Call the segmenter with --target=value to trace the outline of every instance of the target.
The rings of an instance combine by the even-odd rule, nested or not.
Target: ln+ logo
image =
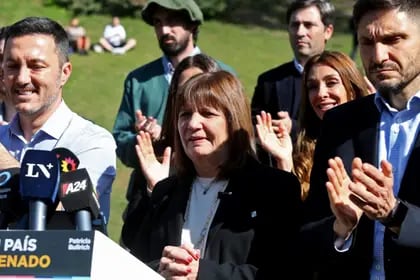
[[[39,178],[39,171],[41,171],[41,172],[44,176],[45,177],[49,179],[51,176],[50,172],[48,171],[54,167],[51,163],[46,164],[48,165],[42,164],[26,163],[27,169],[27,173],[26,171],[25,177]]]

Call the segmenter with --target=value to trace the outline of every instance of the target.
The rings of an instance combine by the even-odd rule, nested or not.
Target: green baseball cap
[[[202,25],[203,21],[203,16],[202,12],[197,4],[192,0],[149,0],[145,5],[142,10],[141,14],[144,21],[149,25],[153,25],[152,17],[154,9],[152,6],[157,5],[169,10],[173,10],[178,11],[185,10],[188,14],[192,22],[197,22]]]

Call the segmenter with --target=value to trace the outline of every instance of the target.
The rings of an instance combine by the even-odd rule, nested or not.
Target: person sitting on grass
[[[83,55],[87,55],[90,48],[91,42],[90,44],[90,39],[86,34],[86,29],[82,26],[80,24],[80,20],[76,17],[75,17],[71,19],[69,26],[66,27],[66,31],[68,35],[69,39],[69,43],[70,49],[71,52],[76,53]]]
[[[119,17],[115,16],[112,19],[112,23],[107,25],[106,26],[103,33],[103,37],[99,41],[100,46],[104,49],[114,54],[124,54],[129,50],[135,47],[136,43],[136,40],[132,38],[126,39],[126,32],[124,26],[120,22]]]

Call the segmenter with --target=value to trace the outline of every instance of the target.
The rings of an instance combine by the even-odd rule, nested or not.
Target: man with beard
[[[273,121],[273,127],[277,127],[280,121],[284,121],[291,132],[292,139],[295,141],[298,130],[297,121],[301,99],[301,87],[303,67],[308,59],[312,56],[323,52],[329,39],[332,37],[334,29],[333,25],[335,7],[327,0],[295,0],[288,7],[286,15],[290,45],[293,51],[294,59],[291,61],[266,71],[258,76],[251,104],[252,114],[254,117],[264,111],[271,114]],[[261,148],[258,151],[259,158],[264,162],[276,166],[276,163],[271,161],[268,154]]]
[[[128,210],[131,202],[135,203],[140,194],[146,194],[146,181],[141,172],[135,146],[137,142],[136,135],[141,131],[148,131],[154,140],[159,138],[170,84],[175,67],[185,58],[201,52],[196,44],[198,39],[199,27],[203,22],[203,15],[197,4],[192,0],[179,1],[175,0],[150,0],[143,6],[142,17],[145,22],[153,27],[163,56],[130,72],[124,81],[124,90],[119,110],[117,114],[113,129],[113,134],[117,144],[117,155],[125,166],[133,168],[126,197],[129,202]],[[217,61],[221,69],[234,73],[232,68],[221,62]]]
[[[317,279],[419,279],[420,273],[416,264],[420,263],[420,137],[419,133],[420,121],[420,1],[406,0],[358,0],[354,7],[353,16],[358,36],[361,57],[366,74],[377,90],[375,94],[347,103],[327,111],[324,117],[321,134],[317,141],[311,178],[311,186],[306,206],[306,218],[310,221],[321,219],[318,223],[307,224],[307,241],[333,260],[327,267],[322,267]],[[324,242],[315,242],[317,232],[320,240],[327,241],[323,251],[318,246]],[[323,223],[325,230],[312,230]],[[321,259],[317,255],[313,259]]]

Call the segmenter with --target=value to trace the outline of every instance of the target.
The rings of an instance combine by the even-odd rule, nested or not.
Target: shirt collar
[[[164,73],[167,78],[169,82],[172,78],[173,73],[175,69],[175,68],[169,58],[165,55],[163,56],[162,57],[162,62],[164,69]],[[201,51],[198,46],[195,46],[192,52],[189,56],[192,56],[201,53]]]
[[[40,130],[47,134],[56,139],[59,139],[64,131],[67,127],[72,118],[73,113],[70,109],[65,103],[63,99],[62,101],[57,109],[48,119],[42,126],[39,131],[34,134],[37,134]],[[10,124],[10,128],[13,134],[19,135],[23,133],[20,127],[19,121],[19,117],[15,116],[12,120]]]
[[[397,112],[397,110],[390,105],[387,100],[385,100],[379,92],[375,93],[374,101],[376,106],[381,113],[385,111],[386,110],[390,112]],[[407,105],[405,109],[410,110],[411,107],[415,104],[419,104],[420,102],[420,90],[408,100]]]
[[[298,62],[296,58],[294,58],[293,63],[294,61],[294,65],[297,71],[301,74],[303,73],[304,69],[304,67]]]

